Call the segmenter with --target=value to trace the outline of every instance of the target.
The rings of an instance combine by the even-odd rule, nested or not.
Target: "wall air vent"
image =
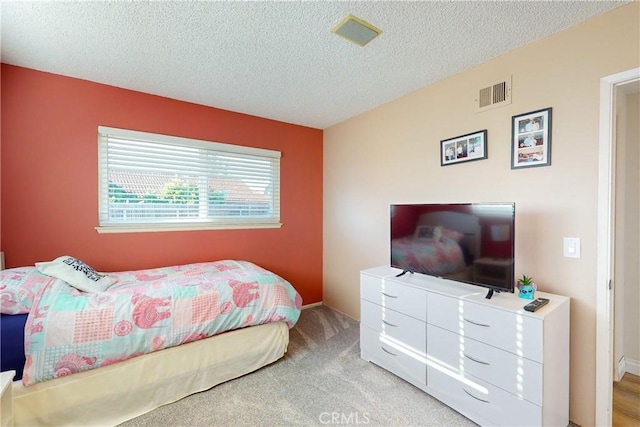
[[[479,112],[499,107],[505,105],[511,104],[511,75],[501,81],[487,86],[480,89],[478,92],[476,100],[476,112]]]

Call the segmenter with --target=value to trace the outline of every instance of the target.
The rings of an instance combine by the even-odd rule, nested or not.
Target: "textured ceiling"
[[[412,2],[393,1],[185,2],[3,2],[1,6],[1,62],[301,125],[323,129],[505,53],[623,5],[629,1],[544,1],[540,2],[434,1]],[[347,13],[351,13],[382,29],[383,33],[363,49],[329,32]]]

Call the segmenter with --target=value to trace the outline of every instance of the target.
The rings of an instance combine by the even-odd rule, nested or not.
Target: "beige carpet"
[[[290,345],[284,358],[255,372],[165,406],[123,424],[127,427],[150,426],[305,426],[340,425],[395,426],[475,426],[469,420],[418,389],[373,364],[360,360],[359,335],[359,323],[322,305],[304,310],[298,323],[290,332]]]

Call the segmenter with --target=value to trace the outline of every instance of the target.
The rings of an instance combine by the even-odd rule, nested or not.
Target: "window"
[[[236,228],[257,228],[280,227],[279,198],[279,182],[280,152],[234,145],[104,127],[98,127],[99,185],[99,232],[128,232]]]

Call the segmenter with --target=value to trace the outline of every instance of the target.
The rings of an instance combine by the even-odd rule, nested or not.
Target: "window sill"
[[[102,226],[94,227],[99,234],[120,233],[160,232],[183,231],[225,230],[236,229],[254,229],[277,228],[281,228],[283,223],[266,223],[212,224],[190,223],[188,224],[164,224],[142,225],[116,225]]]

